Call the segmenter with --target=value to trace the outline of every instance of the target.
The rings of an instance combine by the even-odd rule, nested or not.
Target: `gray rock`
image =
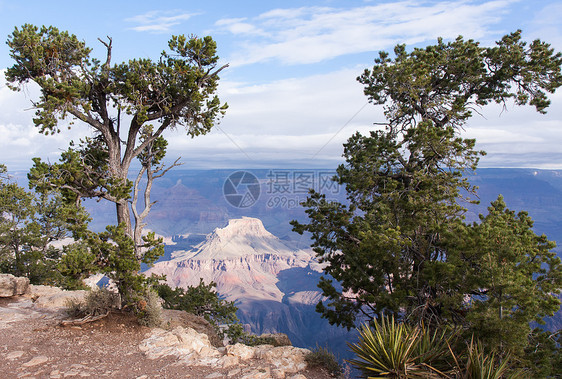
[[[181,357],[184,362],[191,364],[195,362],[200,365],[205,366],[216,366],[221,355],[216,348],[212,346],[207,335],[198,332],[191,328],[184,328],[179,326],[170,331],[156,328],[152,330],[149,337],[142,341],[138,348],[146,355],[148,359],[156,359],[167,356],[174,356]]]
[[[19,358],[21,357],[26,353],[23,351],[13,351],[8,354],[7,353],[6,359],[10,360],[14,360]]]
[[[29,279],[24,277],[16,277],[10,274],[0,274],[0,297],[8,297],[17,296],[25,294],[28,289],[29,285]]]
[[[217,334],[209,322],[202,317],[179,310],[164,309],[162,312],[163,325],[166,329],[171,330],[179,326],[186,328],[191,328],[200,333],[206,334],[214,347],[222,347],[223,345],[222,341]]]
[[[305,357],[310,351],[306,349],[289,346],[260,345],[255,347],[248,346],[238,343],[234,345],[226,345],[225,354],[212,346],[207,335],[198,332],[191,328],[184,328],[179,326],[170,331],[156,328],[140,343],[139,348],[148,359],[158,359],[162,357],[175,356],[181,362],[186,364],[211,367],[217,369],[228,369],[232,375],[238,375],[240,367],[245,367],[242,378],[251,379],[271,379],[273,374],[275,378],[284,378],[286,374],[294,374],[307,368]],[[274,374],[271,369],[275,370]]]
[[[14,295],[13,275],[7,274],[0,274],[0,297],[10,297]]]
[[[245,345],[240,343],[236,343],[235,345],[229,345],[226,347],[227,355],[234,356],[243,361],[248,360],[254,358],[256,349],[253,347]]]
[[[80,290],[72,291],[63,290],[57,287],[38,285],[32,285],[30,288],[29,293],[32,298],[36,307],[45,308],[59,308],[66,307],[70,301],[81,302],[89,291]]]
[[[28,290],[30,284],[30,280],[28,278],[22,277],[16,277],[14,281],[14,285],[15,295],[24,295]]]

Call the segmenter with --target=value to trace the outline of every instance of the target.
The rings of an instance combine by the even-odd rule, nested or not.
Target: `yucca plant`
[[[371,378],[438,378],[444,376],[438,368],[431,366],[431,361],[437,361],[446,355],[449,350],[449,341],[453,338],[444,331],[431,333],[423,327],[412,327],[406,324],[396,322],[393,317],[382,317],[380,321],[374,320],[372,328],[364,324],[359,331],[360,336],[358,344],[350,344],[350,349],[356,354],[357,359],[348,361],[363,373],[364,377]]]
[[[446,373],[453,367],[455,362],[451,355],[451,348],[457,343],[461,330],[457,328],[446,327],[442,327],[431,330],[422,325],[419,329],[418,337],[418,341],[416,345],[416,362],[431,371],[439,374],[443,377],[447,377]]]
[[[461,379],[515,379],[525,377],[524,371],[516,370],[510,370],[509,363],[510,359],[509,355],[500,360],[493,354],[486,354],[480,343],[474,341],[473,337],[468,345],[466,362],[463,368],[459,364],[458,359],[452,354],[456,361],[457,369],[457,373],[456,378]]]
[[[357,359],[349,361],[353,366],[360,370],[364,378],[435,378],[458,379],[513,379],[525,377],[523,372],[512,370],[509,364],[509,355],[500,360],[495,354],[486,354],[480,343],[472,339],[461,356],[452,349],[460,333],[459,329],[439,328],[432,331],[422,326],[412,326],[394,321],[394,317],[383,317],[379,320],[373,320],[373,326],[363,325],[359,330],[359,343],[349,345],[351,350],[356,354]]]

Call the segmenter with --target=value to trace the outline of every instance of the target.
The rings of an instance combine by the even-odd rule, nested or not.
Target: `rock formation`
[[[242,323],[246,324],[253,333],[257,334],[281,332],[287,334],[294,345],[304,347],[332,345],[346,346],[344,342],[348,333],[340,328],[331,326],[316,313],[314,307],[321,298],[317,285],[322,269],[311,249],[304,250],[296,248],[289,242],[281,240],[266,230],[259,219],[246,217],[230,220],[226,227],[215,229],[204,241],[188,251],[174,251],[171,260],[157,263],[147,274],[165,274],[169,285],[175,287],[198,286],[201,277],[206,283],[213,281],[217,284],[217,291],[229,301],[234,301],[239,309],[238,315]]]
[[[241,374],[243,378],[285,378],[289,374],[295,374],[307,368],[305,357],[311,350],[288,346],[275,347],[271,345],[263,345],[252,347],[241,344],[229,345],[222,349],[217,348],[212,346],[207,336],[190,328],[177,327],[172,330],[154,329],[140,345],[141,349],[149,359],[156,359],[172,356],[184,363],[192,365],[208,366],[217,369],[231,369],[228,376]]]
[[[16,277],[10,274],[0,274],[0,297],[9,297],[22,295],[26,293],[28,289],[29,285],[29,279],[22,277]]]
[[[140,327],[136,329],[122,323],[124,319],[120,318],[106,329],[93,323],[79,327],[61,327],[60,322],[65,316],[63,300],[81,299],[86,291],[64,291],[56,287],[40,286],[30,286],[26,294],[0,305],[0,330],[5,330],[2,337],[13,337],[0,353],[0,377],[47,377],[51,378],[76,377],[128,377],[137,378],[160,377],[161,372],[174,372],[170,377],[180,377],[177,372],[195,372],[194,377],[207,379],[233,377],[240,379],[307,379],[300,373],[307,368],[305,357],[309,350],[290,346],[263,345],[254,347],[239,344],[224,346],[218,341],[211,342],[217,338],[209,324],[202,318],[179,311],[164,311],[164,324],[168,329]],[[128,362],[125,366],[114,363],[115,359]],[[131,330],[140,330],[139,339]],[[74,359],[70,358],[75,349],[78,353]]]

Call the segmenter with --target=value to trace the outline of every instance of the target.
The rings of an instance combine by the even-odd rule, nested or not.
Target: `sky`
[[[93,55],[104,59],[105,47],[96,39],[110,36],[113,40],[113,63],[135,58],[157,59],[172,35],[211,35],[217,42],[221,62],[230,66],[220,74],[219,97],[230,105],[226,115],[209,134],[190,139],[182,128],[165,133],[169,143],[167,158],[172,161],[181,156],[185,169],[243,168],[333,168],[342,162],[343,143],[357,131],[366,133],[384,120],[381,107],[369,104],[356,77],[372,65],[380,50],[391,51],[396,44],[405,43],[408,49],[434,44],[439,36],[449,41],[460,35],[480,41],[483,46],[490,46],[506,34],[521,28],[526,41],[538,38],[549,43],[558,51],[562,51],[562,4],[559,0],[529,1],[502,0],[400,1],[317,0],[307,1],[155,1],[99,0],[95,2],[69,1],[0,1],[0,39],[6,41],[16,26],[25,24],[52,25],[76,35],[93,49]],[[467,123],[463,136],[477,139],[477,147],[489,153],[481,161],[480,167],[527,167],[562,170],[562,90],[552,96],[552,104],[547,115],[540,115],[530,107],[516,107],[510,104],[505,108],[493,105],[484,108]],[[0,161],[11,170],[28,170],[34,156],[55,162],[70,142],[92,134],[88,126],[75,123],[71,129],[54,136],[43,136],[34,128],[32,101],[38,98],[38,89],[31,84],[19,92],[10,91],[0,74]],[[0,42],[0,71],[13,65],[6,44]]]

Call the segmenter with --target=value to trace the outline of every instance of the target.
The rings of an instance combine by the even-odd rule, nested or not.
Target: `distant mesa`
[[[238,219],[233,219],[229,220],[227,226],[223,228],[216,228],[212,233],[207,236],[205,241],[196,246],[190,251],[174,257],[174,261],[191,259],[202,260],[225,260],[249,256],[268,255],[273,255],[283,257],[295,257],[303,254],[298,254],[299,250],[295,250],[266,230],[261,220],[256,218],[246,217]]]
[[[168,284],[173,287],[197,286],[201,278],[206,283],[215,282],[217,291],[229,301],[234,301],[239,309],[237,314],[241,321],[257,334],[282,332],[287,334],[295,346],[312,346],[316,343],[322,344],[332,344],[333,339],[343,339],[347,331],[330,325],[315,312],[315,305],[322,297],[317,285],[322,269],[315,256],[314,252],[309,248],[303,250],[291,246],[291,242],[283,241],[265,229],[261,219],[249,217],[243,217],[229,220],[226,226],[214,229],[204,241],[187,251],[176,251],[171,260],[156,263],[146,274],[165,274]]]

